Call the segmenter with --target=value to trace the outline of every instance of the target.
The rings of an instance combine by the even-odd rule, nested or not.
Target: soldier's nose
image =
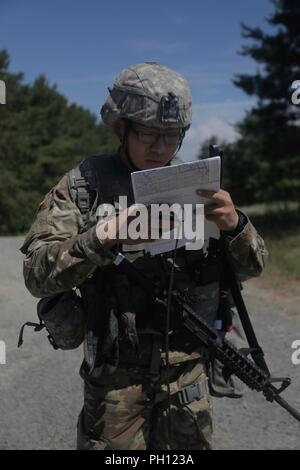
[[[157,138],[157,139],[153,144],[151,147],[151,149],[153,152],[161,154],[165,152],[166,150],[166,146],[165,144],[163,135],[162,135]]]

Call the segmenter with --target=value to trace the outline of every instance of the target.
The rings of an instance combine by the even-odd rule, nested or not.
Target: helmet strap
[[[135,171],[139,171],[140,169],[135,166],[131,159],[128,148],[128,137],[130,130],[131,124],[129,120],[123,119],[124,125],[125,127],[124,134],[123,138],[121,142],[121,147],[124,152],[127,159],[130,165]]]

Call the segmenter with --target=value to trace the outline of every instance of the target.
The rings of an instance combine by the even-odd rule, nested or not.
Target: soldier
[[[84,405],[78,420],[78,448],[106,450],[179,449],[211,449],[212,425],[212,405],[207,380],[207,350],[178,325],[167,332],[169,343],[168,355],[166,349],[164,315],[149,299],[143,289],[124,274],[120,273],[114,263],[117,253],[125,245],[139,244],[141,240],[120,237],[120,228],[132,217],[134,205],[130,174],[134,171],[168,165],[180,147],[191,122],[191,94],[186,80],[173,70],[155,63],[144,63],[128,67],[117,78],[101,111],[103,122],[112,126],[120,141],[120,146],[116,155],[91,157],[82,162],[79,167],[65,175],[43,200],[21,250],[26,256],[24,263],[24,277],[27,288],[35,297],[47,297],[79,287],[86,314],[84,357],[80,372],[85,384]],[[205,194],[214,202],[205,211],[206,218],[216,223],[225,238],[226,253],[239,279],[243,280],[260,274],[264,266],[266,254],[263,241],[245,214],[235,208],[229,193],[221,190]],[[181,248],[177,250],[174,289],[185,289],[194,300],[194,310],[202,313],[213,324],[217,314],[220,301],[220,261],[218,248],[211,243],[196,252]],[[167,288],[173,260],[172,252],[153,256],[138,250],[123,253],[137,268],[163,288]],[[97,219],[97,207],[104,202],[113,203],[120,194],[128,197],[129,207],[108,221]],[[179,398],[179,391],[187,391],[196,383],[198,395],[183,403]],[[114,239],[108,235],[117,227],[117,235]],[[87,183],[89,190],[88,204],[86,196]]]

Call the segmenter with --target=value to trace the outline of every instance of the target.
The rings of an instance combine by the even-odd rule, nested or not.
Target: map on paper
[[[212,201],[196,194],[196,190],[200,189],[205,190],[218,190],[220,187],[220,175],[221,161],[220,157],[214,157],[206,159],[170,166],[138,171],[131,174],[135,202],[147,205],[152,204],[168,203],[169,204],[177,203],[183,206],[185,204],[208,204]],[[173,239],[169,240],[161,239],[156,241],[133,246],[123,246],[124,251],[143,249],[150,252],[151,254],[155,254],[173,250],[177,241]],[[219,238],[219,230],[215,224],[205,219],[204,224],[204,239],[195,241],[200,249],[204,241],[210,237]],[[178,247],[185,245],[187,241],[184,237],[178,240]]]

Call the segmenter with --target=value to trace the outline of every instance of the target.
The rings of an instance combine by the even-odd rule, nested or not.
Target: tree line
[[[0,78],[6,85],[6,104],[0,106],[0,235],[25,233],[28,229],[38,204],[51,187],[57,183],[64,173],[80,162],[86,156],[113,152],[117,147],[117,141],[110,128],[98,123],[95,115],[82,107],[75,104],[70,104],[64,96],[56,90],[56,86],[50,86],[45,77],[40,75],[32,84],[24,84],[24,77],[22,73],[13,73],[9,71],[9,56],[7,50],[1,50],[0,55]]]

